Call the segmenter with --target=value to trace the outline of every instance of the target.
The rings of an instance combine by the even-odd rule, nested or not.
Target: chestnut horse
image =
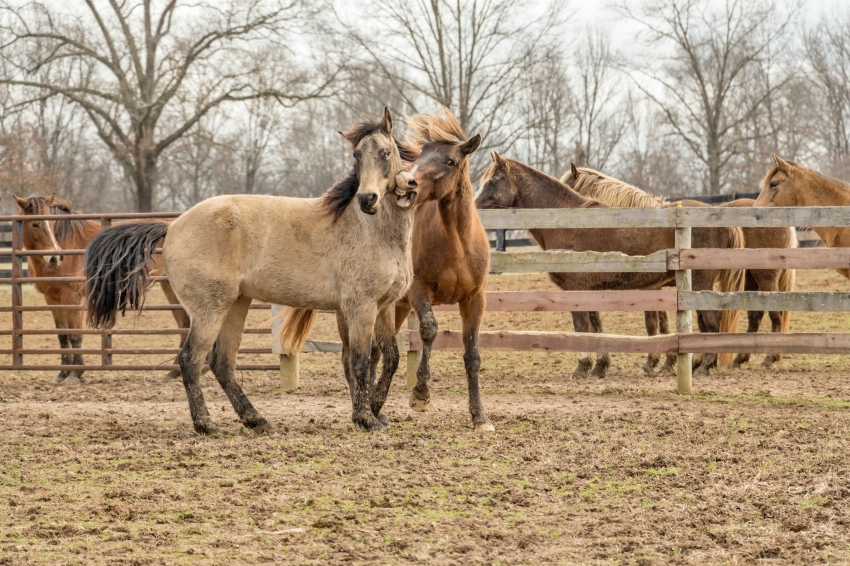
[[[610,206],[621,207],[654,207],[671,206],[664,198],[651,195],[638,188],[588,168],[580,168],[571,163],[571,169],[561,179],[585,197],[596,199]],[[756,228],[743,227],[742,231],[746,247],[752,249],[797,247],[795,229],[779,227]],[[744,291],[793,291],[796,272],[792,269],[771,270],[746,270]],[[659,327],[664,334],[668,333],[668,321],[666,312],[646,312],[647,333],[655,336]],[[790,311],[770,312],[773,332],[788,332]],[[721,354],[719,358],[722,365],[738,367],[749,360],[749,353],[740,353],[733,361],[731,354]],[[758,332],[764,311],[749,311],[747,332]],[[753,204],[753,199],[739,199],[719,205],[723,207],[747,207]],[[781,360],[781,354],[768,354],[762,363],[763,367],[769,367],[775,362]],[[657,362],[657,355],[650,355],[644,370],[649,373]],[[675,355],[668,355],[664,369],[674,370],[676,359]],[[687,201],[689,206],[696,206],[695,201]]]
[[[850,183],[829,177],[790,161],[786,161],[773,154],[774,166],[770,169],[761,182],[761,191],[753,206],[757,207],[774,206],[780,207],[803,206],[850,206]],[[827,247],[850,247],[850,227],[818,227],[813,229],[818,235]],[[842,268],[835,270],[850,280],[850,269]]]
[[[479,208],[589,208],[608,207],[601,202],[584,197],[566,184],[517,160],[504,158],[493,152],[493,162],[482,178],[480,191],[475,201]],[[567,249],[577,251],[621,252],[630,255],[647,255],[657,251],[675,247],[674,230],[666,228],[621,229],[597,228],[591,229],[533,229],[528,231],[543,249]],[[674,282],[675,274],[671,271],[663,273],[550,273],[550,279],[564,290],[657,289]],[[743,272],[739,270],[699,270],[693,272],[693,289],[710,291],[717,282],[722,291],[737,291],[743,288]],[[739,228],[718,228],[714,229],[694,229],[694,247],[727,248],[743,248],[743,239]],[[572,312],[576,332],[602,332],[601,320],[598,312]],[[700,332],[725,331],[718,311],[699,311],[698,320]],[[604,377],[610,364],[608,353],[598,353],[596,366],[590,375]],[[694,375],[706,375],[716,363],[717,354],[706,354]],[[585,377],[592,364],[590,354],[581,356],[573,377]],[[731,326],[731,321],[723,321]]]
[[[61,250],[85,248],[103,228],[96,221],[62,218],[67,215],[75,213],[68,202],[53,195],[46,196],[14,197],[20,208],[18,215],[27,216],[56,216],[56,220],[36,220],[23,222],[23,246],[28,251],[57,251],[55,255],[43,256],[33,255],[28,257],[28,270],[31,277],[71,277],[84,275],[82,255],[63,255]],[[80,305],[84,299],[84,282],[52,283],[36,282],[35,287],[44,297],[48,305]],[[81,348],[83,336],[79,334],[60,334],[58,336],[61,349],[68,349],[69,353],[61,355],[62,365],[84,365],[83,355],[72,353],[73,349]],[[81,311],[57,309],[52,311],[57,330],[83,328]],[[84,371],[76,369],[60,370],[53,383],[78,384]],[[173,310],[172,314],[181,328],[189,328],[188,316],[181,310]],[[179,304],[167,281],[162,281],[162,288],[171,304]],[[179,376],[179,372],[171,371],[170,376]],[[181,346],[186,337],[181,334]]]
[[[417,373],[417,383],[410,393],[410,406],[417,411],[425,411],[430,401],[429,385],[431,349],[439,328],[431,305],[458,304],[462,320],[463,356],[467,376],[469,409],[475,430],[493,431],[494,427],[484,410],[479,387],[480,358],[478,346],[479,329],[485,308],[485,282],[489,267],[489,242],[473,203],[474,192],[469,173],[469,157],[481,144],[481,135],[468,137],[450,111],[444,107],[441,112],[433,114],[418,114],[408,118],[409,133],[406,141],[412,150],[419,154],[411,169],[419,186],[420,200],[416,210],[413,235],[413,255],[414,277],[409,293],[396,307],[396,326],[398,331],[412,309],[418,314],[423,345],[422,357]]]

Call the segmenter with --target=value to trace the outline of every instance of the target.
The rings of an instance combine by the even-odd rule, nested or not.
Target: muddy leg
[[[658,334],[659,316],[660,313],[656,311],[645,311],[645,325],[648,336],[654,336]],[[660,356],[656,353],[648,354],[646,362],[639,372],[639,375],[652,375],[660,360]]]
[[[354,403],[354,395],[356,386],[354,381],[350,372],[350,361],[349,359],[350,351],[348,335],[348,325],[342,313],[337,312],[337,325],[343,347],[341,358],[345,378],[348,385],[352,404]]]
[[[343,299],[342,309],[345,319],[348,323],[348,360],[350,376],[354,384],[352,420],[358,428],[366,430],[384,429],[385,427],[374,415],[371,408],[371,397],[370,368],[375,326],[377,315],[377,304],[364,302],[363,297],[358,297],[354,300]]]
[[[495,431],[494,427],[486,414],[481,400],[479,383],[480,373],[480,356],[478,346],[479,327],[484,314],[486,300],[483,290],[477,294],[459,305],[463,328],[464,356],[464,363],[467,375],[468,389],[468,401],[474,429],[480,431]]]
[[[597,355],[597,362],[590,374],[591,377],[596,377],[602,379],[607,376],[607,372],[610,366],[610,355],[606,352],[599,352]],[[590,314],[590,320],[592,332],[597,333],[603,333],[601,318],[598,311],[592,311]]]
[[[190,320],[188,315],[183,309],[170,311],[177,324],[178,328],[183,328],[188,329],[190,325]],[[169,282],[161,280],[160,285],[170,305],[181,305]],[[176,369],[168,372],[165,377],[164,380],[176,379],[181,376],[180,370]],[[180,346],[182,348],[185,342],[187,335],[179,334]]]
[[[379,314],[376,322],[375,345],[373,349],[372,364],[376,365],[378,360],[374,354],[376,350],[383,358],[381,378],[375,385],[371,395],[371,408],[373,413],[382,424],[387,425],[389,420],[380,412],[388,395],[392,380],[397,370],[399,362],[399,352],[395,334],[395,305],[389,305]]]
[[[415,281],[409,295],[412,306],[416,310],[420,323],[420,334],[423,345],[422,358],[417,373],[417,384],[411,391],[409,403],[414,410],[420,412],[427,410],[430,400],[429,382],[430,378],[430,361],[432,345],[438,331],[437,321],[433,313],[427,291]]]
[[[73,362],[73,355],[70,350],[70,335],[60,333],[58,336],[60,347],[63,351],[61,355],[61,365],[71,365]],[[56,328],[60,330],[67,328],[67,322],[66,311],[58,311],[52,311]],[[60,384],[65,381],[69,374],[69,370],[62,369],[53,380],[53,384]],[[61,301],[52,300],[46,297],[48,304],[59,304]]]
[[[700,332],[708,332],[715,333],[719,332],[720,316],[720,311],[699,311],[697,315],[698,324]],[[703,355],[702,359],[699,365],[693,373],[693,377],[700,376],[707,376],[712,368],[716,367],[717,363],[717,353],[709,353]]]
[[[590,353],[580,353],[578,363],[571,376],[574,379],[583,379],[588,376],[588,372],[592,366],[592,361]],[[591,325],[589,312],[572,312],[574,327],[575,332],[590,332]]]
[[[192,320],[189,333],[178,356],[178,360],[189,406],[194,429],[201,434],[215,434],[219,431],[212,421],[203,396],[199,381],[200,373],[207,356],[218,336],[225,318],[229,309],[229,304],[226,311],[217,313],[207,311],[199,314],[197,318]]]
[[[81,312],[74,312],[72,311],[67,313],[68,329],[79,329],[83,327]],[[66,384],[74,384],[80,382],[85,370],[75,369],[70,369],[67,377],[63,383]],[[81,348],[83,339],[83,335],[73,334],[68,336],[69,342],[72,350]],[[72,357],[71,364],[80,366],[84,365],[84,360],[82,355],[74,353]]]
[[[664,364],[660,371],[665,373],[676,374],[677,358],[676,354],[670,354],[668,353]],[[667,312],[659,311],[658,314],[659,329],[661,334],[670,334]]]
[[[782,317],[782,311],[769,311],[769,317],[771,321],[771,333],[781,333]],[[781,360],[781,354],[773,353],[775,354],[768,354],[762,362],[762,366],[769,369],[775,363]]]
[[[251,302],[251,297],[242,297],[233,304],[223,324],[210,356],[210,366],[220,385],[225,392],[233,407],[245,427],[255,430],[258,434],[272,432],[272,427],[258,412],[253,406],[234,377],[238,349],[241,342],[245,322]]]

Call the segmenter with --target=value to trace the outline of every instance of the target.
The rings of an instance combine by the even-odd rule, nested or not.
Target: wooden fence
[[[690,249],[692,227],[850,227],[850,207],[772,208],[696,208],[680,207],[659,209],[610,208],[588,209],[483,210],[478,212],[487,230],[510,230],[540,228],[674,228],[676,247],[644,256],[629,256],[620,253],[576,252],[559,250],[491,253],[491,273],[524,272],[676,272],[676,289],[653,291],[500,292],[487,294],[487,311],[676,311],[676,333],[651,337],[602,334],[524,331],[482,331],[479,342],[481,349],[678,354],[677,389],[681,394],[692,392],[691,363],[692,353],[799,353],[850,354],[850,334],[836,333],[741,334],[701,334],[692,332],[693,310],[850,311],[850,293],[818,292],[766,293],[762,292],[723,293],[691,290],[692,269],[727,268],[850,268],[850,249]],[[407,329],[399,334],[400,350],[407,350],[408,386],[413,386],[421,348],[417,324],[412,314]],[[298,357],[281,355],[281,379],[285,389],[298,386]],[[462,338],[457,330],[441,330],[434,343],[434,349],[462,349]],[[341,352],[340,343],[308,341],[303,351]],[[273,330],[273,351],[281,354],[276,338],[280,329],[280,318]],[[454,310],[457,306],[439,306],[434,310]]]
[[[479,211],[487,229],[520,230],[534,228],[674,228],[677,247],[640,257],[611,253],[561,251],[494,252],[491,257],[491,272],[676,272],[676,290],[651,291],[514,292],[488,293],[488,311],[677,311],[677,334],[650,337],[508,330],[481,332],[481,349],[645,353],[677,353],[679,360],[677,378],[680,393],[692,391],[690,358],[693,353],[722,352],[850,353],[850,334],[696,334],[691,331],[692,311],[729,309],[756,310],[840,311],[850,310],[850,293],[744,293],[692,292],[690,270],[713,268],[850,268],[850,249],[799,249],[739,250],[690,249],[692,227],[850,226],[850,207],[778,208],[679,208],[655,209],[556,209]],[[44,306],[22,306],[22,285],[36,280],[23,274],[23,257],[37,253],[21,250],[21,217],[0,217],[0,221],[13,223],[12,249],[4,254],[12,259],[12,277],[0,278],[0,284],[12,285],[11,306],[0,306],[0,311],[12,315],[12,329],[0,331],[0,336],[11,336],[11,348],[0,350],[0,354],[12,356],[11,365],[0,365],[0,370],[15,369],[52,370],[69,366],[24,364],[25,354],[60,354],[60,349],[24,349],[23,336],[57,334],[55,329],[24,328],[24,312],[57,308]],[[177,348],[113,349],[110,336],[120,334],[180,334],[177,328],[143,328],[106,331],[83,329],[63,333],[100,335],[101,347],[78,352],[100,354],[101,363],[83,369],[150,370],[150,365],[110,365],[112,354],[177,354]],[[242,353],[275,353],[280,355],[280,365],[239,366],[245,369],[279,369],[285,389],[298,385],[298,356],[282,356],[273,333],[271,348],[242,349]],[[408,384],[415,375],[421,344],[415,319],[411,317],[407,329],[399,335],[400,349],[407,352]],[[119,220],[154,217],[173,218],[177,213],[152,215],[122,214],[76,215],[72,218],[98,219],[103,225]],[[438,349],[461,349],[462,341],[458,331],[442,330],[433,346]],[[341,351],[340,343],[308,341],[303,351]],[[146,305],[145,310],[167,310],[181,308],[173,305]],[[266,334],[274,332],[268,328],[249,328],[245,332]],[[81,282],[82,277],[43,279]],[[81,254],[84,250],[64,250],[65,255]],[[267,309],[271,306],[256,303],[252,308]],[[82,309],[77,305],[67,305],[63,309]],[[434,310],[449,310],[457,307],[445,306]]]

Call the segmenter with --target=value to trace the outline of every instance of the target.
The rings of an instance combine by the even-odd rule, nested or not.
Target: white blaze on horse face
[[[47,248],[56,251],[61,251],[61,247],[59,246],[54,233],[53,226],[50,221],[44,221],[43,225],[46,232],[49,236],[50,244],[53,247]],[[61,264],[62,259],[62,255],[51,255],[46,258],[49,265],[57,267]]]

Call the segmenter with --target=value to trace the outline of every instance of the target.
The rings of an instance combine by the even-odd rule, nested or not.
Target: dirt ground
[[[638,376],[641,356],[615,354],[608,379],[570,380],[576,354],[483,351],[482,394],[496,434],[478,434],[471,431],[460,351],[435,353],[431,410],[417,414],[408,409],[403,370],[396,378],[386,411],[392,426],[386,433],[358,433],[350,423],[350,402],[337,355],[309,354],[302,356],[302,388],[287,395],[280,390],[276,372],[245,371],[241,377],[247,395],[276,428],[274,435],[259,437],[241,427],[212,375],[202,378],[208,405],[223,434],[213,439],[193,434],[181,383],[162,380],[163,372],[89,372],[79,387],[52,386],[53,372],[4,372],[0,379],[0,564],[207,564],[232,563],[483,564],[850,563],[850,412],[850,364],[846,357],[794,355],[767,372],[755,362],[741,370],[722,369],[696,382],[693,397],[676,396],[673,375]],[[485,329],[573,330],[568,313],[487,313]],[[791,331],[848,331],[847,314],[794,313]],[[492,290],[553,289],[544,275],[503,276],[491,277]],[[800,290],[847,289],[847,282],[831,271],[799,272]],[[606,333],[643,334],[641,313],[608,313],[603,315]],[[176,345],[176,337],[115,337],[115,347]],[[122,327],[172,326],[168,313],[149,313],[139,320],[121,319]],[[336,340],[331,316],[322,315],[314,337]],[[50,313],[25,313],[25,327],[50,327]],[[54,337],[26,337],[26,347],[52,347]],[[441,328],[460,328],[456,314],[438,313]],[[246,336],[245,346],[268,346],[269,335]],[[249,325],[258,326],[268,318],[268,311],[252,311]],[[275,356],[252,355],[240,361],[271,364]],[[49,356],[27,356],[27,362],[57,363]],[[28,288],[25,302],[40,305],[42,300]],[[8,287],[0,289],[0,304],[9,304]],[[148,303],[162,302],[157,289]],[[164,356],[143,358],[157,364]]]

